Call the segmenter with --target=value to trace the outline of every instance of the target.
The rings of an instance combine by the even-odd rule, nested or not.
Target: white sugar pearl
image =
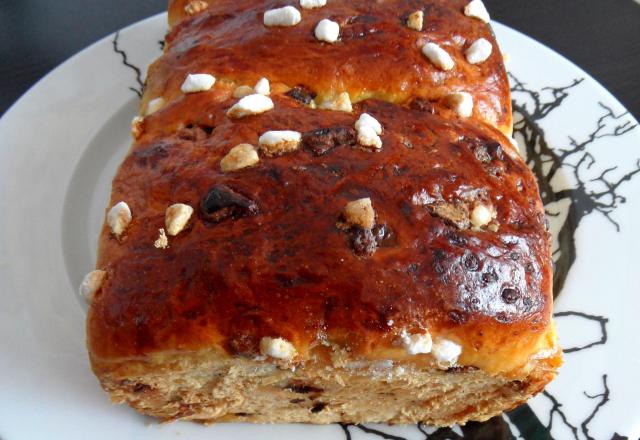
[[[286,6],[285,7],[269,10],[264,13],[263,22],[265,26],[283,26],[285,27],[294,26],[301,21],[301,14],[294,6]]]
[[[261,354],[278,359],[287,360],[291,360],[296,356],[297,352],[293,344],[282,338],[277,338],[263,337],[260,342],[260,348]]]
[[[453,69],[455,65],[455,63],[451,56],[443,49],[435,43],[431,42],[425,44],[422,48],[423,54],[437,67],[443,70],[447,71]]]
[[[213,86],[215,84],[216,78],[209,74],[189,74],[183,83],[181,87],[181,91],[186,94],[191,93],[195,93],[210,90]]]
[[[472,64],[478,64],[482,63],[487,60],[490,56],[493,48],[491,43],[487,40],[483,38],[480,38],[473,43],[466,51],[465,53],[467,61]]]
[[[80,296],[84,298],[89,305],[93,300],[95,294],[101,287],[106,277],[106,272],[102,270],[95,270],[88,273],[83,279],[81,283],[79,288],[79,292]]]
[[[300,6],[305,9],[311,9],[318,8],[322,7],[326,5],[326,0],[300,0]]]
[[[132,214],[130,209],[127,203],[123,201],[120,201],[112,207],[109,211],[107,215],[107,223],[109,226],[112,233],[117,236],[120,236],[131,222],[132,220]]]
[[[195,210],[189,205],[180,203],[176,203],[168,207],[165,212],[165,224],[167,232],[170,236],[176,236],[184,229]]]
[[[487,206],[480,204],[473,209],[470,218],[470,220],[473,227],[478,228],[485,226],[491,222],[493,217],[492,212]]]
[[[474,103],[472,95],[466,92],[458,92],[450,94],[446,97],[445,101],[447,106],[453,110],[461,117],[466,118],[472,116],[473,113]]]
[[[465,6],[464,11],[465,15],[479,19],[486,23],[490,23],[490,17],[488,12],[482,0],[473,0]]]
[[[317,39],[324,42],[333,43],[337,41],[339,37],[340,28],[338,23],[327,19],[322,19],[317,25],[314,32]]]
[[[262,78],[255,84],[254,89],[255,93],[267,96],[268,95],[270,95],[270,84],[268,79],[266,78]]]
[[[448,339],[439,338],[432,344],[432,353],[441,368],[448,368],[456,363],[462,351],[462,347],[458,344]]]
[[[359,118],[355,125],[356,130],[360,130],[361,127],[366,126],[371,126],[374,130],[377,135],[382,135],[382,126],[379,121],[370,115],[366,113],[362,113]]]
[[[432,340],[431,336],[428,332],[423,334],[410,334],[403,332],[401,336],[404,345],[407,352],[412,355],[430,353],[432,349]]]
[[[227,115],[231,118],[240,118],[252,115],[263,113],[274,108],[273,101],[267,96],[260,94],[253,94],[242,98],[227,111]]]

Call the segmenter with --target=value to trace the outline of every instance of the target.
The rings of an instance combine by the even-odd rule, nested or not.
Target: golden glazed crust
[[[316,10],[302,10],[302,21],[294,27],[264,27],[261,14],[282,2],[211,1],[192,15],[184,13],[186,2],[174,1],[170,7],[171,28],[162,57],[151,67],[140,112],[146,115],[149,102],[161,97],[165,104],[136,124],[136,141],[114,179],[110,206],[125,200],[133,216],[123,235],[114,236],[105,223],[100,239],[97,267],[107,274],[91,305],[87,322],[88,346],[94,370],[111,397],[166,420],[184,418],[213,421],[403,422],[425,420],[438,425],[485,419],[524,401],[552,379],[561,360],[552,321],[551,260],[548,233],[535,179],[504,133],[510,132],[511,115],[508,85],[500,53],[488,25],[463,14],[465,1],[336,1]],[[301,381],[324,390],[322,401],[330,409],[347,403],[367,379],[383,394],[384,382],[368,370],[355,374],[345,364],[386,362],[407,372],[392,387],[399,401],[385,413],[362,407],[317,413],[299,404],[268,405],[290,381]],[[226,113],[238,100],[233,91],[268,77],[274,109],[237,119]],[[447,374],[431,353],[412,354],[406,342],[409,335],[430,335],[433,341],[451,341],[462,350],[452,363],[460,374]],[[247,374],[233,373],[234,386],[258,387],[264,398],[258,406],[227,394],[218,375],[227,376],[233,368],[265,365],[274,375],[256,381]],[[159,229],[166,227],[165,209],[175,204],[189,205],[194,211],[183,229],[158,247]],[[441,72],[422,55],[420,45],[426,41],[438,41],[457,61],[453,71]],[[374,212],[373,229],[354,225],[344,213],[347,203],[368,198]],[[331,46],[313,37],[314,24],[327,16],[341,24],[341,41]],[[364,112],[381,123],[380,148],[364,143],[355,123]],[[469,65],[463,50],[481,36],[494,45],[492,56],[481,65]],[[180,89],[188,73],[208,73],[218,78],[211,90],[185,94]],[[447,106],[447,94],[466,91],[474,97],[474,116],[465,119]],[[260,350],[264,338],[281,338],[292,346],[294,358],[277,361]],[[245,164],[238,170],[220,166],[223,159],[238,144],[252,144],[260,159],[224,161]],[[259,145],[262,134],[275,130],[295,131],[300,134],[280,150]],[[317,108],[346,91],[351,96],[352,112],[324,110]],[[405,27],[405,16],[418,9],[425,11],[423,32]],[[333,368],[341,379],[323,380],[320,370]],[[428,389],[443,390],[455,382],[450,395],[424,394]],[[336,364],[337,352],[345,362]]]
[[[164,55],[150,70],[147,97],[162,96],[174,98],[186,73],[197,71],[212,71],[218,77],[252,85],[264,76],[272,82],[281,82],[291,87],[301,84],[308,86],[318,94],[320,100],[329,99],[346,90],[353,101],[375,98],[402,104],[418,97],[434,100],[442,98],[454,91],[465,91],[473,96],[476,103],[475,116],[495,125],[507,134],[511,133],[511,107],[510,90],[502,57],[490,27],[479,20],[465,16],[463,12],[466,0],[440,0],[330,1],[326,7],[309,10],[299,8],[298,2],[291,3],[302,11],[302,21],[294,27],[265,27],[262,23],[264,11],[289,4],[279,0],[210,0],[208,9],[191,17],[183,11],[189,0],[172,1],[169,10],[170,31],[166,39],[167,47]],[[434,42],[442,46],[457,64],[453,70],[444,73],[425,58],[420,49],[426,42]],[[340,40],[333,44],[319,42],[314,36],[314,29],[318,22],[326,17],[340,24]],[[479,38],[486,38],[495,48],[487,61],[474,65],[467,62],[464,52]],[[407,17],[417,10],[424,10],[424,30],[420,32],[406,27]]]

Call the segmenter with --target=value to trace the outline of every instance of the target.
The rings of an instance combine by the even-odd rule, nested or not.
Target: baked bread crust
[[[477,102],[474,115],[510,134],[512,129],[510,89],[501,54],[491,28],[481,21],[464,15],[465,0],[439,0],[331,1],[325,8],[301,9],[304,19],[294,27],[265,27],[262,23],[263,12],[287,4],[279,1],[229,0],[209,1],[207,9],[192,16],[184,11],[190,0],[170,1],[169,18],[171,29],[166,37],[167,49],[162,58],[151,68],[147,84],[149,97],[165,95],[172,98],[178,96],[180,86],[187,72],[213,70],[218,78],[228,78],[241,84],[254,84],[262,77],[291,86],[302,84],[312,87],[321,99],[329,99],[342,92],[348,92],[352,101],[375,98],[403,105],[417,97],[433,100],[444,98],[453,91],[469,92]],[[445,47],[457,65],[454,70],[444,72],[426,60],[420,49],[427,42],[434,42]],[[328,17],[340,24],[340,44],[319,43],[314,36],[314,28],[319,21]],[[484,63],[473,65],[467,62],[464,51],[479,38],[487,39],[495,49]],[[407,16],[418,10],[424,11],[423,31],[419,32],[406,26]]]
[[[163,56],[151,67],[142,103],[143,115],[153,99],[162,98],[165,105],[136,123],[136,142],[115,176],[110,206],[125,200],[133,214],[124,234],[114,235],[106,223],[100,238],[97,268],[107,273],[93,298],[87,321],[88,345],[93,369],[112,398],[167,421],[182,418],[207,421],[412,422],[420,420],[439,425],[485,419],[525,401],[552,379],[561,360],[552,323],[551,264],[549,237],[535,179],[506,135],[511,125],[510,97],[504,66],[489,26],[463,14],[465,1],[332,2],[324,8],[303,11],[303,20],[294,27],[273,28],[262,25],[262,13],[280,2],[216,1],[194,15],[185,14],[186,1],[173,1],[170,6],[170,29]],[[283,154],[260,150],[258,164],[232,172],[221,170],[221,161],[236,144],[258,145],[261,134],[273,130],[294,130],[303,136],[296,150]],[[251,85],[264,76],[271,81],[272,110],[241,118],[227,116],[237,85]],[[454,342],[462,352],[445,368],[433,355],[407,348],[407,334]],[[196,209],[183,231],[164,242],[157,237],[168,207],[178,202]],[[298,402],[271,406],[293,382],[321,390],[322,411]],[[379,394],[387,384],[397,403],[379,411],[358,404],[356,385],[368,381]],[[449,47],[457,68],[448,72],[439,71],[419,51],[426,38]],[[362,144],[353,125],[364,112],[383,124],[380,149]],[[375,228],[353,226],[345,217],[345,204],[369,198],[375,215]],[[342,24],[340,44],[326,45],[313,38],[313,26],[327,15]],[[494,44],[493,55],[479,66],[465,62],[464,47],[481,36]],[[474,116],[465,119],[447,107],[446,96],[463,89],[474,97]],[[180,89],[188,73],[211,73],[218,80],[207,92],[184,94]],[[280,362],[260,348],[264,338],[282,338],[294,347],[295,354]],[[347,91],[352,101],[352,112],[312,108]],[[426,12],[423,33],[405,27],[405,16],[419,8]],[[220,212],[209,212],[210,195],[235,199]],[[405,372],[401,375],[380,374],[370,368],[377,362]],[[491,217],[479,224],[474,217],[479,206]],[[256,378],[247,372],[263,368],[272,372]],[[249,403],[250,390],[265,399]]]

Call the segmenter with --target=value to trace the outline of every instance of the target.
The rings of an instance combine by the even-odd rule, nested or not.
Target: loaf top
[[[148,82],[149,96],[174,95],[186,74],[195,71],[212,71],[217,78],[225,78],[252,85],[262,77],[290,86],[305,85],[317,93],[319,101],[331,99],[341,92],[349,92],[352,102],[373,98],[403,104],[418,96],[435,101],[455,91],[469,92],[475,99],[475,116],[511,134],[511,106],[510,91],[501,53],[489,25],[464,13],[467,0],[429,0],[342,1],[329,0],[326,6],[313,9],[302,9],[297,1],[286,2],[275,0],[210,0],[206,9],[190,16],[184,10],[190,1],[180,0],[171,2],[169,17],[172,27],[166,38],[167,51],[153,68]],[[265,11],[292,4],[300,11],[301,20],[297,25],[288,27],[269,27],[262,25]],[[437,44],[450,55],[456,66],[448,72],[438,68],[423,55],[421,47],[428,42]],[[340,25],[340,39],[332,44],[319,41],[313,32],[321,19],[330,19]],[[493,49],[488,59],[482,63],[470,64],[466,57],[467,48],[482,37],[492,44]],[[422,31],[407,27],[408,16],[417,11],[423,11]]]
[[[457,363],[495,373],[524,371],[531,356],[554,347],[549,237],[535,179],[506,135],[484,121],[510,122],[507,85],[500,54],[477,70],[468,66],[441,77],[425,60],[415,44],[424,37],[453,43],[452,36],[493,38],[486,24],[462,15],[463,1],[330,2],[325,8],[302,12],[302,22],[291,28],[264,28],[261,11],[283,2],[234,2],[218,1],[199,15],[183,17],[173,5],[165,53],[151,69],[143,102],[143,113],[151,100],[162,96],[165,105],[137,123],[136,141],[114,179],[110,206],[126,201],[133,217],[123,234],[116,237],[105,223],[100,240],[97,267],[107,275],[91,306],[88,321],[88,341],[92,359],[107,362],[165,352],[217,349],[233,356],[260,356],[262,338],[283,338],[295,347],[293,362],[306,362],[327,345],[343,348],[352,358],[393,359],[411,357],[402,341],[407,334],[427,334],[455,342],[463,349]],[[243,118],[226,114],[239,99],[232,95],[239,84],[253,85],[260,77],[270,78],[273,109]],[[486,105],[486,113],[464,118],[433,97],[462,84]],[[325,48],[314,40],[312,24],[326,15],[355,25],[339,45]],[[177,202],[195,209],[182,231],[159,242],[159,228],[166,228],[166,209]],[[353,99],[351,112],[312,108],[319,95],[345,91],[368,99]],[[258,153],[249,167],[229,171],[223,160],[238,144],[251,144]],[[199,93],[180,93],[180,85],[189,73],[208,73],[217,77],[214,87]],[[365,145],[356,124],[364,112],[381,124],[380,146]],[[420,6],[425,12],[425,32],[404,30],[403,16]],[[273,151],[269,145],[269,130],[299,133]]]

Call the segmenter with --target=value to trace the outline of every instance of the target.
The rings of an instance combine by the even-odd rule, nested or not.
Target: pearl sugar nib
[[[486,23],[490,23],[490,16],[482,0],[473,0],[465,6],[464,11],[465,15],[471,17],[476,18]]]
[[[107,224],[108,224],[112,234],[118,237],[123,233],[132,221],[132,213],[127,203],[123,201],[120,201],[109,210],[107,216]]]
[[[294,6],[286,6],[285,7],[269,10],[264,13],[263,24],[268,27],[277,26],[288,27],[297,25],[301,20],[301,14]]]
[[[492,52],[493,48],[491,43],[487,40],[483,38],[480,38],[473,43],[466,51],[465,54],[467,61],[471,64],[479,64],[485,62],[490,56]]]
[[[455,65],[454,61],[450,55],[436,43],[431,42],[425,44],[422,48],[422,52],[429,61],[441,70],[448,71],[453,69]]]
[[[215,84],[216,78],[210,74],[202,73],[197,74],[189,74],[186,78],[181,87],[181,91],[186,94],[192,93],[196,93],[210,90],[213,86]]]
[[[328,19],[322,19],[317,25],[314,32],[315,36],[319,41],[323,41],[329,43],[334,43],[338,40],[340,31],[340,27],[338,23]]]

